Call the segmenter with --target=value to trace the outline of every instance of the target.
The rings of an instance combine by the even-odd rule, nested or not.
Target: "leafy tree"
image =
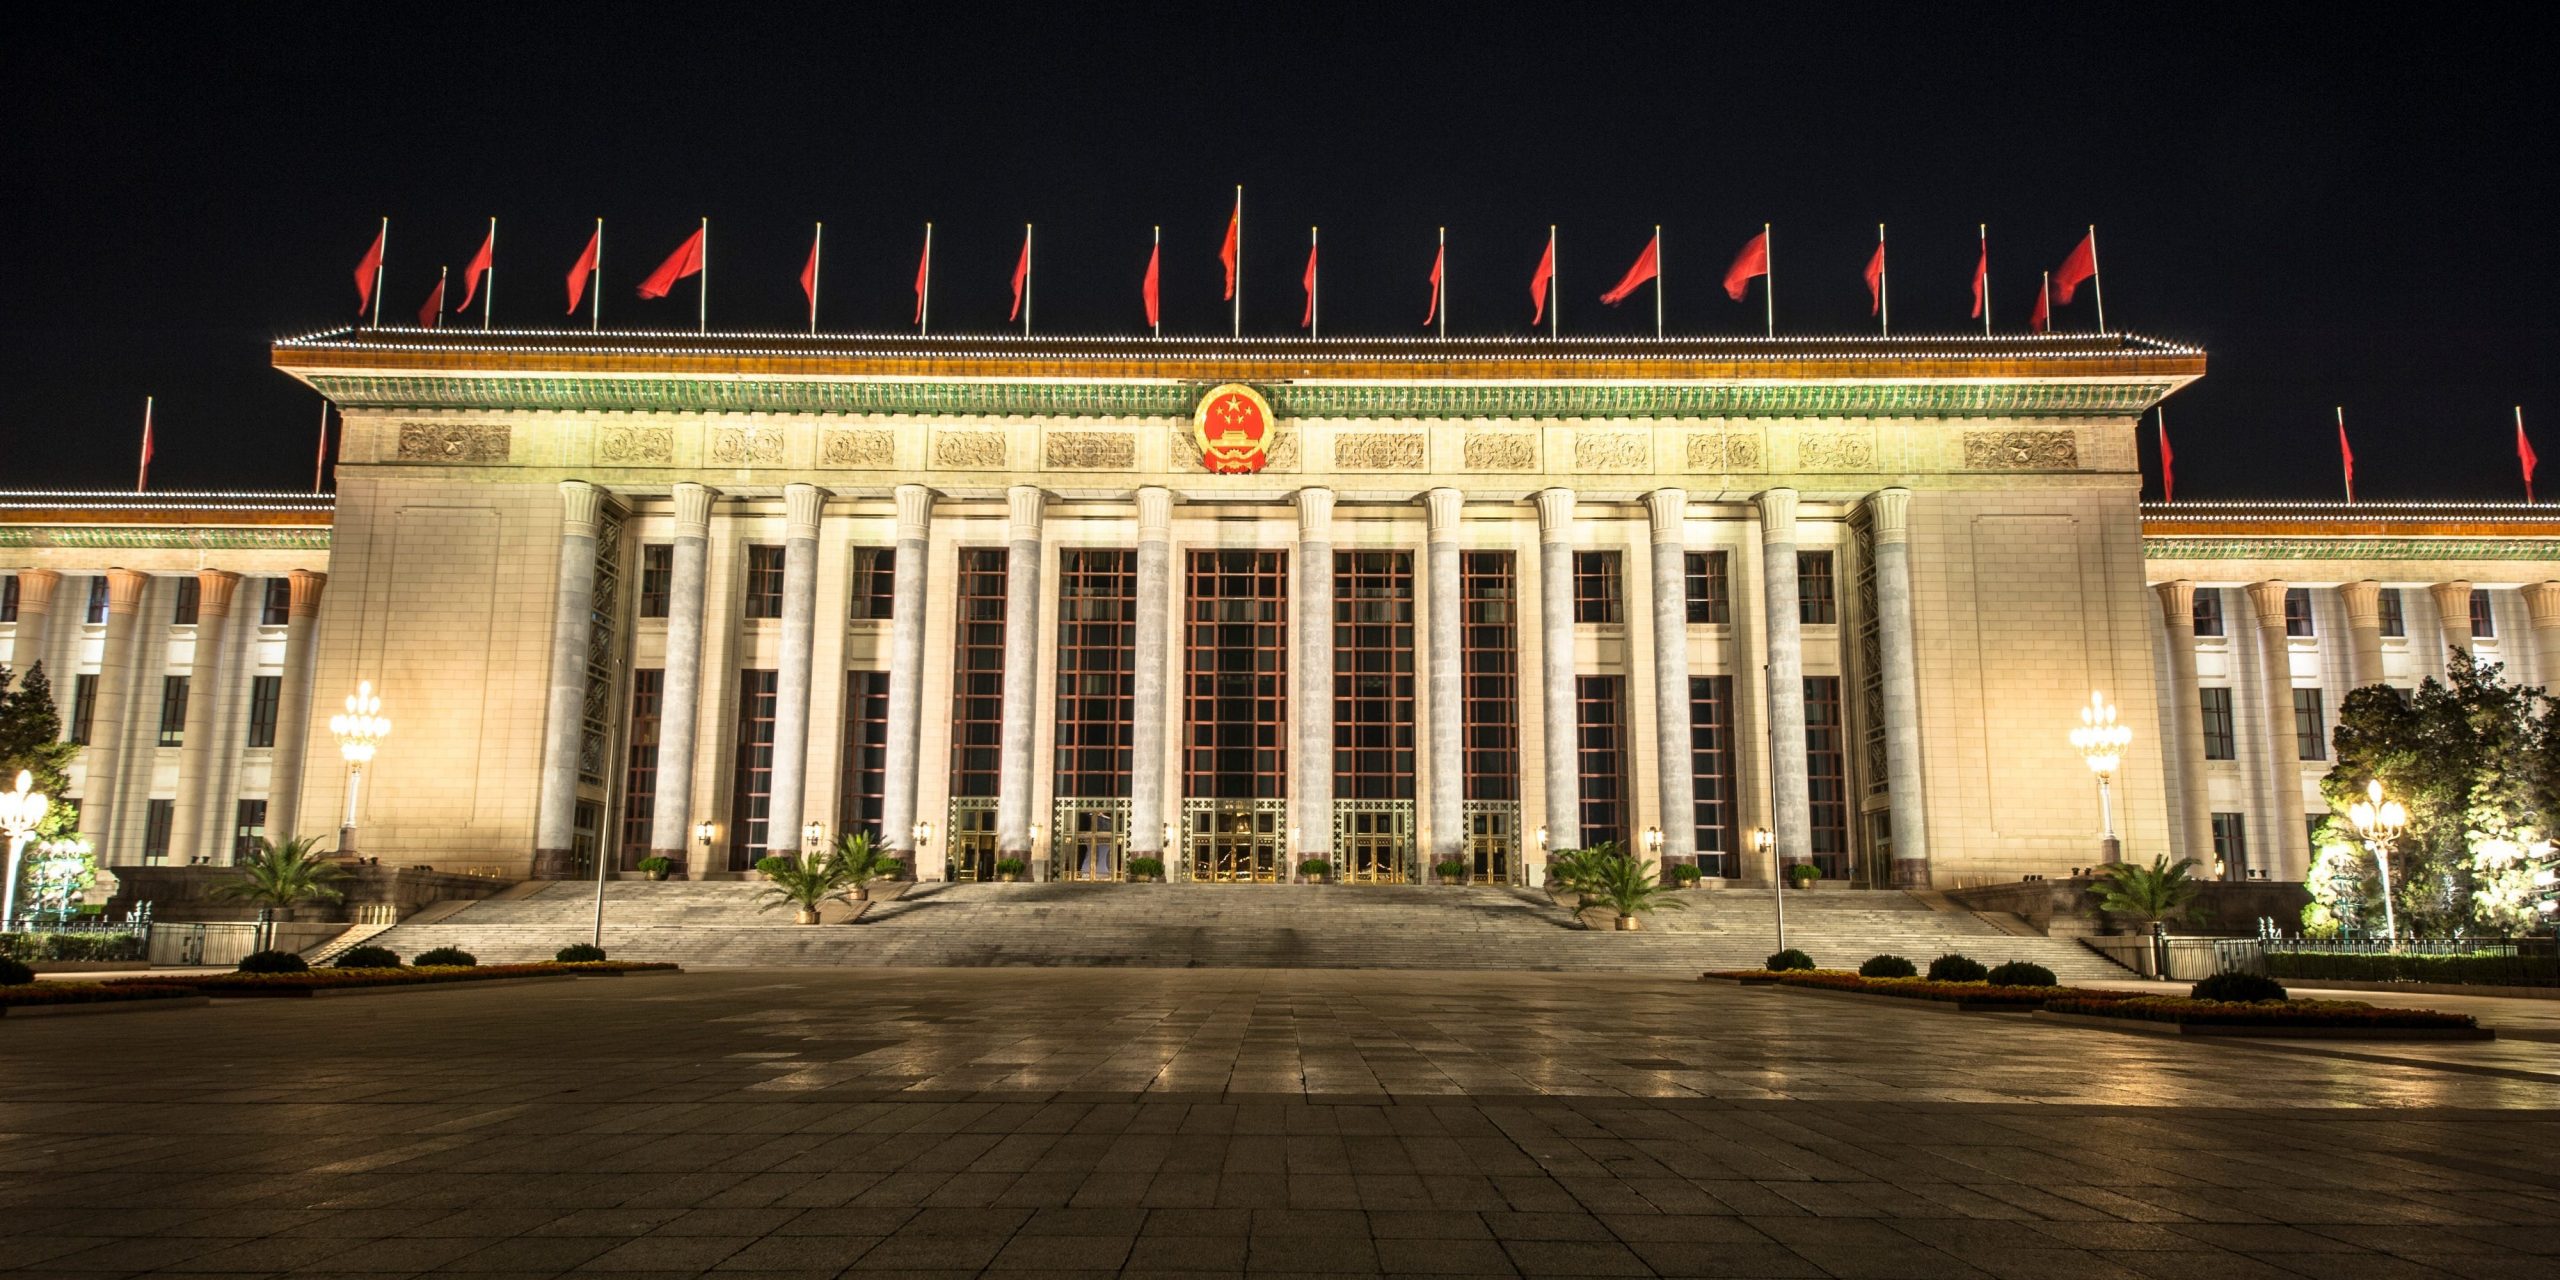
[[[2170,865],[2164,856],[2155,856],[2149,865],[2120,863],[2108,866],[2088,891],[2097,897],[2099,907],[2107,913],[2136,920],[2146,928],[2157,922],[2182,922],[2194,914],[2193,900],[2201,890],[2189,877],[2189,870],[2197,864],[2189,858]]]
[[[30,772],[34,788],[59,800],[69,785],[68,766],[81,749],[78,744],[61,741],[62,725],[42,663],[35,663],[13,684],[9,670],[0,665],[0,789],[12,785],[18,771]],[[75,808],[58,802],[30,836],[30,844],[76,834]]]
[[[279,844],[260,838],[258,849],[235,866],[236,878],[214,888],[209,895],[220,900],[239,901],[285,909],[311,901],[338,901],[344,894],[338,886],[348,873],[317,850],[318,836],[288,838]]]

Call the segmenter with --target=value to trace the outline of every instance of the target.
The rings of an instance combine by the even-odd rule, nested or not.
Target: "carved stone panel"
[[[939,431],[934,437],[931,464],[936,467],[959,469],[997,470],[1005,468],[1007,460],[1007,437],[1004,432],[984,430]]]
[[[779,427],[753,428],[722,427],[713,429],[710,442],[710,461],[716,465],[739,466],[779,465],[783,461],[784,431]]]
[[[1798,469],[1806,471],[1870,471],[1874,465],[1873,441],[1863,432],[1808,432],[1798,439]]]
[[[503,463],[509,460],[511,447],[511,428],[503,425],[423,423],[402,423],[398,429],[397,456],[400,461],[469,464]]]
[[[1645,434],[1626,432],[1577,432],[1574,437],[1574,454],[1575,470],[1585,472],[1625,472],[1646,470],[1650,465],[1648,438]]]
[[[1469,471],[1522,472],[1535,470],[1537,463],[1537,437],[1530,432],[1469,431],[1463,441],[1463,466]]]
[[[1687,437],[1687,468],[1692,471],[1717,472],[1756,472],[1766,468],[1760,438],[1754,434],[1710,432],[1692,432]]]
[[[2075,433],[2065,430],[2000,430],[1964,432],[1964,467],[1973,470],[2070,470],[2079,468]]]
[[[1425,435],[1411,432],[1346,432],[1335,437],[1334,465],[1337,470],[1375,471],[1422,471],[1427,469],[1427,449]]]
[[[643,464],[672,462],[674,452],[674,431],[672,427],[617,424],[603,427],[597,437],[597,457],[599,462],[610,464]]]
[[[1130,470],[1135,466],[1136,441],[1132,434],[1114,431],[1055,431],[1047,434],[1043,441],[1043,467],[1052,469]]]
[[[894,467],[894,439],[892,431],[876,428],[829,430],[823,437],[820,465],[831,467],[886,469]]]

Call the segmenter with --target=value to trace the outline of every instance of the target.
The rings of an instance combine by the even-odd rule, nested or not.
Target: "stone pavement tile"
[[[2002,1280],[2140,1280],[2140,1274],[2088,1251],[2063,1248],[2020,1248],[1993,1246],[1949,1249],[1949,1253],[1968,1264]]]
[[[1672,1240],[1643,1240],[1630,1242],[1627,1247],[1657,1274],[1668,1276],[1781,1278],[1788,1277],[1823,1277],[1823,1269],[1791,1250],[1766,1241]]]
[[[2154,1280],[2301,1280],[2302,1276],[2320,1274],[2276,1266],[2241,1254],[2215,1251],[2128,1250],[2098,1250],[2096,1256]]]
[[[59,1238],[78,1247],[61,1251],[49,1243],[39,1245],[35,1252],[42,1255],[17,1264],[24,1268],[66,1273],[96,1273],[123,1274],[179,1265],[233,1246],[234,1240],[145,1236],[126,1239]]]
[[[627,1242],[623,1236],[527,1235],[496,1241],[452,1261],[448,1269],[459,1271],[567,1270],[599,1257]]]
[[[1376,1272],[1380,1266],[1374,1244],[1365,1236],[1274,1235],[1257,1234],[1249,1238],[1246,1266],[1250,1272],[1311,1272],[1336,1274]]]
[[[333,1268],[354,1272],[385,1271],[417,1272],[441,1268],[476,1252],[481,1246],[481,1241],[463,1238],[397,1237],[345,1243],[349,1246],[338,1253],[298,1269]]]
[[[1102,1209],[1051,1208],[1034,1211],[1017,1229],[1016,1238],[1048,1236],[1137,1236],[1148,1220],[1148,1210],[1139,1208]]]
[[[599,1271],[708,1270],[753,1242],[753,1236],[657,1236],[653,1235],[623,1242],[580,1265],[582,1270]]]
[[[126,1243],[133,1240],[151,1240],[150,1236],[138,1235],[121,1239],[102,1236],[14,1235],[0,1237],[0,1269],[16,1269],[31,1268],[50,1260],[113,1244]]]
[[[782,1236],[776,1235],[755,1241],[716,1263],[716,1270],[765,1272],[801,1269],[822,1269],[831,1274],[854,1263],[876,1243],[872,1238],[835,1236]]]
[[[1430,1210],[1372,1210],[1366,1212],[1371,1237],[1378,1240],[1403,1239],[1438,1240],[1492,1239],[1491,1232],[1478,1213],[1460,1211]]]
[[[1115,1270],[1127,1259],[1137,1238],[1133,1236],[1055,1236],[1033,1237],[1018,1235],[1000,1251],[990,1265],[992,1271],[1012,1273],[1046,1270],[1089,1270],[1107,1272]]]
[[[1247,1239],[1242,1234],[1208,1236],[1144,1236],[1137,1238],[1124,1264],[1132,1271],[1242,1271],[1247,1258]]]
[[[2386,1254],[2370,1253],[2304,1255],[2285,1253],[2250,1252],[2246,1255],[2271,1265],[2286,1267],[2328,1280],[2333,1277],[2337,1280],[2448,1280],[2454,1273],[2435,1266]]]
[[[1863,1245],[1797,1244],[1788,1247],[1838,1280],[1988,1280],[1989,1274],[1947,1253],[1926,1247]]]
[[[1616,1241],[1503,1239],[1502,1248],[1520,1274],[1526,1277],[1648,1275],[1653,1271],[1631,1248]]]
[[[2269,1223],[2179,1223],[2169,1227],[2174,1233],[2217,1248],[2263,1254],[2353,1253],[2362,1251],[2358,1246],[2291,1226]]]
[[[2164,1224],[2113,1222],[2036,1222],[2024,1224],[2031,1230],[2051,1242],[2074,1248],[2093,1250],[2149,1250],[2192,1252],[2198,1248],[2198,1240]]]
[[[264,1239],[229,1243],[208,1251],[195,1251],[185,1258],[185,1269],[201,1271],[256,1272],[281,1272],[316,1263],[344,1252],[350,1242],[333,1239],[269,1237]],[[89,1255],[76,1255],[72,1258],[47,1266],[78,1262]],[[191,1245],[206,1243],[192,1240]]]
[[[920,1235],[903,1233],[881,1241],[853,1265],[864,1272],[888,1270],[980,1269],[987,1266],[1008,1241],[1005,1234],[963,1235]]]
[[[1380,1239],[1373,1242],[1379,1264],[1388,1274],[1433,1275],[1469,1274],[1478,1275],[1502,1275],[1517,1274],[1502,1246],[1491,1239]]]

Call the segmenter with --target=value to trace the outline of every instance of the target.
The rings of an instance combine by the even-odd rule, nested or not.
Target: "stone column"
[[[1578,711],[1575,681],[1575,593],[1572,540],[1575,493],[1559,486],[1536,494],[1540,525],[1542,699],[1544,710],[1543,754],[1545,785],[1545,825],[1548,850],[1574,849],[1581,846]]]
[[[1651,519],[1651,582],[1659,805],[1663,842],[1660,853],[1663,867],[1696,863],[1695,770],[1687,641],[1688,637],[1685,543],[1685,490],[1667,487],[1645,495]]]
[[[803,847],[804,803],[816,613],[817,540],[825,493],[814,485],[796,483],[785,486],[786,525],[773,762],[765,848],[769,854],[795,858]]]
[[[2349,666],[2351,685],[2356,688],[2384,683],[2381,638],[2378,582],[2368,580],[2341,584],[2338,590],[2348,618],[2350,633]],[[2192,640],[2192,623],[2188,632]]]
[[[2470,620],[2471,583],[2466,580],[2432,584],[2429,589],[2439,617],[2443,647],[2472,655],[2474,638]]]
[[[298,569],[289,572],[289,610],[281,668],[276,739],[271,761],[266,828],[270,842],[293,838],[298,821],[313,703],[314,634],[327,574]]]
[[[215,750],[217,711],[223,701],[222,634],[241,575],[209,568],[198,572],[199,590],[198,620],[189,677],[189,695],[182,739],[178,788],[173,806],[170,862],[183,866],[202,854],[225,863],[227,850],[207,846],[206,810],[209,790],[219,767]]]
[[[2177,853],[2209,868],[2212,862],[2211,814],[2202,740],[2201,703],[2194,625],[2194,584],[2186,579],[2155,585],[2167,639],[2171,676],[2171,714],[2164,745],[2172,754],[2181,800],[2177,829],[2184,847]],[[2225,878],[2244,878],[2244,867],[2225,867]]]
[[[1004,669],[1002,677],[998,795],[996,826],[998,856],[1020,858],[1029,866],[1036,866],[1031,835],[1034,745],[1040,644],[1040,603],[1042,598],[1043,518],[1047,494],[1034,486],[1013,486],[1007,493],[1009,515]]]
[[[2526,586],[2522,592],[2528,611],[2535,644],[2537,671],[2545,685],[2560,683],[2560,581],[2547,581]]]
[[[570,480],[558,484],[564,505],[544,736],[539,775],[532,871],[533,878],[561,878],[570,871],[579,770],[578,765],[591,628],[600,490],[586,482]]]
[[[1762,516],[1763,597],[1767,656],[1766,683],[1769,706],[1772,825],[1781,864],[1792,865],[1810,861],[1810,815],[1808,742],[1804,690],[1797,537],[1798,491],[1779,487],[1763,492],[1757,500]]]
[[[1461,551],[1458,529],[1465,501],[1458,489],[1435,488],[1424,495],[1428,511],[1426,561],[1429,619],[1427,641],[1426,695],[1430,781],[1429,814],[1432,838],[1427,860],[1432,865],[1466,856],[1463,674]]]
[[[16,574],[19,591],[17,623],[10,662],[13,681],[22,679],[29,669],[41,663],[48,635],[52,603],[61,575],[48,569],[25,569]],[[69,685],[67,680],[54,680],[59,684]],[[57,691],[56,697],[59,702],[64,693]]]
[[[1147,486],[1136,493],[1137,536],[1130,829],[1128,836],[1129,856],[1163,857],[1166,822],[1165,723],[1169,684],[1170,490]]]
[[[884,755],[883,843],[914,869],[917,856],[913,829],[917,821],[921,719],[921,693],[928,578],[928,539],[934,494],[928,487],[910,484],[895,488],[896,520],[887,737]]]
[[[1297,735],[1297,835],[1288,852],[1287,879],[1296,880],[1295,864],[1307,858],[1333,859],[1334,715],[1334,599],[1331,524],[1335,494],[1327,487],[1299,489],[1298,598],[1291,614],[1296,623],[1297,641],[1292,659],[1296,687],[1294,723]]]
[[[1890,809],[1893,881],[1898,888],[1928,888],[1931,883],[1925,794],[1920,765],[1922,754],[1916,667],[1916,641],[1909,543],[1910,490],[1897,487],[1880,490],[1869,498],[1879,629],[1882,699]]]
[[[100,865],[119,865],[140,862],[139,849],[126,858],[110,847],[108,836],[125,735],[126,709],[133,677],[130,653],[142,595],[150,575],[120,568],[108,569],[109,596],[99,675],[91,716],[89,742],[80,753],[85,766],[78,834],[90,843]],[[72,710],[67,699],[62,710],[67,717]]]
[[[2289,643],[2285,630],[2285,600],[2289,584],[2279,579],[2250,584],[2247,589],[2259,633],[2274,782],[2272,819],[2277,829],[2268,850],[2275,855],[2269,869],[2271,878],[2299,882],[2306,877],[2310,856],[2302,794],[2299,746],[2296,730],[2290,671]]]
[[[716,493],[703,485],[687,482],[674,485],[674,525],[656,779],[651,822],[650,855],[668,858],[678,869],[688,867],[694,766],[699,733],[710,507]]]

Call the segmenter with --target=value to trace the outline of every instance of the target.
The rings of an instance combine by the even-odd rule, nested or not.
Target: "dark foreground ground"
[[[2531,1039],[2458,1046],[2275,1048],[2192,1043],[1643,977],[1361,971],[738,971],[0,1023],[0,1267],[39,1276],[794,1276],[1275,1273],[1839,1277],[2550,1277],[2560,1262],[2560,1045]]]

